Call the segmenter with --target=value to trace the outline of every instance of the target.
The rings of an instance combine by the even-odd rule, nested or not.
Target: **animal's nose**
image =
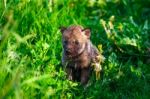
[[[72,48],[71,47],[67,47],[66,49],[66,53],[69,54],[72,52]]]
[[[70,52],[72,48],[72,45],[68,44],[66,47],[66,50]]]
[[[64,51],[67,53],[65,54],[71,54],[71,51],[69,50]]]

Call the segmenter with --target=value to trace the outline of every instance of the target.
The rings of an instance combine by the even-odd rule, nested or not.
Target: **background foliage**
[[[22,98],[43,98],[66,99],[77,98],[83,99],[87,98],[91,99],[108,98],[125,98],[146,99],[150,98],[150,22],[150,0],[1,0],[0,5],[0,99],[9,98],[21,99]],[[61,64],[61,54],[62,50],[61,41],[61,34],[59,30],[59,26],[68,26],[72,24],[79,24],[91,28],[92,35],[91,40],[99,49],[102,52],[106,59],[103,65],[103,72],[100,80],[96,81],[94,75],[90,78],[90,85],[85,88],[77,82],[68,81],[65,77],[65,73]]]

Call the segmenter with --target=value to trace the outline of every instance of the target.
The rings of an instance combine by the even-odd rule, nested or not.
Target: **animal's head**
[[[85,49],[86,43],[90,38],[90,29],[85,29],[81,26],[72,26],[68,27],[63,27],[60,29],[62,34],[62,39],[63,47],[65,55],[69,57],[73,57],[78,55]]]

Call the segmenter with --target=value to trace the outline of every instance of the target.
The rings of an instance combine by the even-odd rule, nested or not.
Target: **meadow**
[[[0,3],[0,99],[149,99],[150,97],[150,0],[1,0]],[[104,63],[102,65],[103,70],[100,79],[96,80],[94,75],[91,76],[90,81],[90,85],[85,88],[78,82],[73,82],[66,79],[66,74],[61,63],[62,50],[61,35],[59,27],[73,25],[80,25],[91,29],[91,39],[93,44],[97,46],[100,52],[104,55],[105,59]]]

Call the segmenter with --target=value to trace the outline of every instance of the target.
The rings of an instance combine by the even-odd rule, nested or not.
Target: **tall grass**
[[[149,6],[150,2],[147,0],[125,0],[115,0],[111,1],[99,0],[95,1],[89,0],[17,0],[2,0],[0,3],[0,99],[11,98],[19,99],[24,98],[50,98],[54,99],[87,98],[97,99],[98,98],[130,98],[147,99],[150,97],[149,93],[150,89],[150,64],[150,50],[149,52],[150,44],[150,33],[149,35],[150,27],[150,10]],[[103,65],[103,73],[100,80],[96,81],[93,74],[90,80],[90,85],[86,88],[82,86],[77,82],[68,81],[65,77],[66,75],[61,64],[61,52],[62,54],[61,35],[59,28],[61,26],[68,26],[72,24],[80,25],[91,28],[92,34],[91,40],[96,45],[106,58],[105,62]]]

